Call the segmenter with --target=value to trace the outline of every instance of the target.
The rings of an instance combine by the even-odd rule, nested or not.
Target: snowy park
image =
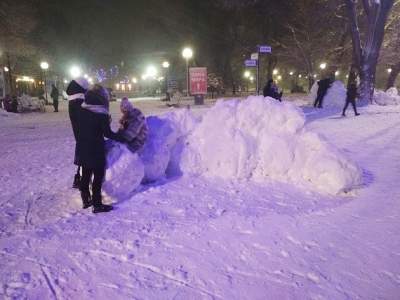
[[[113,0],[60,1],[40,0],[0,0],[0,300],[160,300],[400,300],[400,0]]]
[[[24,299],[163,299],[306,299],[396,299],[400,293],[399,189],[400,105],[371,105],[360,109],[361,115],[343,118],[336,107],[316,111],[307,106],[307,99],[297,99],[301,105],[255,97],[244,100],[225,100],[204,108],[168,109],[157,101],[136,102],[156,128],[153,143],[159,143],[147,165],[154,180],[140,186],[120,188],[129,194],[118,198],[105,195],[105,202],[114,204],[115,210],[107,214],[95,215],[88,210],[82,210],[79,192],[71,188],[74,167],[71,163],[74,142],[65,105],[61,107],[60,115],[34,113],[21,115],[1,113],[1,172],[0,177],[1,201],[0,278],[3,285],[0,295],[5,298]],[[125,170],[126,182],[136,182],[134,164],[131,158],[132,170]],[[118,103],[112,103],[111,108],[113,119],[118,119]],[[183,141],[185,146],[178,162],[176,152]],[[176,126],[168,137],[168,126]]]

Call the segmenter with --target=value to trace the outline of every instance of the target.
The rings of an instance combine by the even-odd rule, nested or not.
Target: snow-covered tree
[[[384,36],[386,23],[393,4],[395,0],[345,0],[347,10],[350,24],[353,48],[353,57],[355,65],[358,68],[360,80],[360,95],[361,101],[368,103],[372,101],[375,84],[376,68]]]

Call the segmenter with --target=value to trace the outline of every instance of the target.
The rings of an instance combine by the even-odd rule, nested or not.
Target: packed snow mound
[[[201,175],[209,177],[219,177],[229,179],[239,179],[263,181],[269,179],[289,182],[316,189],[322,192],[334,194],[349,190],[361,183],[362,173],[359,167],[348,159],[337,148],[325,141],[318,135],[308,131],[304,128],[305,118],[302,112],[296,107],[289,103],[282,103],[268,97],[256,96],[251,96],[244,100],[220,101],[205,114],[202,119],[187,137],[180,158],[180,168],[184,174]]]
[[[323,107],[334,108],[343,108],[343,107],[345,103],[347,90],[343,82],[339,80],[335,80],[331,86],[328,90],[323,100]],[[312,104],[313,104],[317,96],[318,86],[318,82],[316,81],[313,85],[311,89],[309,97],[311,105]]]
[[[332,195],[348,190],[362,183],[361,169],[348,159],[342,152],[315,133],[308,131],[305,127],[305,117],[301,110],[286,101],[282,103],[268,97],[252,96],[243,101],[238,100],[220,101],[200,118],[195,117],[190,110],[181,110],[159,116],[153,116],[146,118],[149,129],[148,141],[138,155],[134,155],[123,145],[116,143],[110,148],[107,159],[108,165],[105,188],[106,192],[111,195],[125,197],[134,191],[141,182],[155,181],[165,177],[177,175],[215,177],[230,179],[263,181],[274,180],[292,183]]]
[[[1,108],[0,109],[0,116],[3,117],[18,117],[19,115],[15,113],[9,112],[8,112],[5,110]]]
[[[376,104],[384,106],[389,105],[399,105],[400,103],[400,96],[398,92],[397,88],[393,87],[391,88],[390,88],[385,92],[381,90],[375,90],[374,93],[374,97],[373,99]]]
[[[139,154],[134,154],[123,144],[108,140],[107,143],[107,165],[104,185],[103,186],[104,191],[109,195],[116,198],[127,198],[138,188],[144,176],[144,167],[142,162],[138,155]]]
[[[147,118],[147,123],[149,130],[148,137],[140,156],[144,164],[145,172],[145,176],[144,180],[147,182],[155,181],[165,176],[168,168],[170,173],[178,173],[178,169],[176,159],[177,153],[180,153],[183,143],[183,139],[194,127],[198,122],[195,116],[187,108],[159,116],[151,116]]]

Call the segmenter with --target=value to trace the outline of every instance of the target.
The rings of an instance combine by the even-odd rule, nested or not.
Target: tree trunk
[[[11,61],[9,53],[7,51],[6,57],[7,57],[8,79],[10,94],[12,96],[16,96],[15,91],[12,72],[13,71],[11,67]]]
[[[364,64],[360,72],[360,82],[359,95],[360,103],[361,103],[365,105],[371,103],[372,103],[375,84],[375,79],[376,65]]]
[[[390,88],[395,86],[396,79],[400,72],[400,62],[393,66],[392,68],[392,72],[390,73],[387,81],[386,90]]]

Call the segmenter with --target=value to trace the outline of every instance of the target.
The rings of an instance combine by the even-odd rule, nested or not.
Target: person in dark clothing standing
[[[120,142],[126,142],[123,137],[111,131],[110,126],[110,120],[108,108],[109,104],[109,98],[108,91],[99,85],[96,85],[85,94],[85,99],[79,115],[79,129],[77,143],[78,154],[82,168],[82,177],[80,187],[82,200],[85,208],[93,204],[93,213],[108,212],[114,208],[110,205],[106,205],[102,204],[101,188],[104,179],[106,163],[106,154],[104,137]],[[90,196],[89,185],[92,176],[93,176],[92,191],[92,197]]]
[[[79,131],[79,113],[81,109],[81,106],[85,98],[85,94],[89,87],[88,81],[84,78],[78,78],[71,81],[67,86],[66,93],[68,97],[68,103],[69,101],[68,107],[69,115],[72,127],[75,140],[77,142]],[[78,166],[77,172],[74,178],[73,187],[75,188],[79,188],[80,180],[80,163],[79,158],[77,152],[77,147],[75,146],[74,164]]]
[[[326,78],[324,79],[320,79],[322,80],[318,81],[318,87],[317,96],[314,103],[314,107],[322,108],[323,100],[329,88],[331,87],[332,81],[330,78]]]
[[[264,97],[270,97],[275,99],[281,101],[282,93],[283,92],[279,93],[278,88],[272,79],[269,79],[263,90],[263,93]]]
[[[358,116],[360,114],[357,112],[356,103],[356,99],[358,94],[357,91],[357,85],[354,83],[350,83],[348,87],[347,92],[346,102],[342,112],[342,116],[345,116],[345,113],[349,104],[351,104],[353,107],[354,112],[355,116]]]
[[[53,83],[52,85],[52,90],[50,95],[53,101],[54,111],[54,112],[58,112],[58,104],[59,96],[59,92],[55,85]]]

